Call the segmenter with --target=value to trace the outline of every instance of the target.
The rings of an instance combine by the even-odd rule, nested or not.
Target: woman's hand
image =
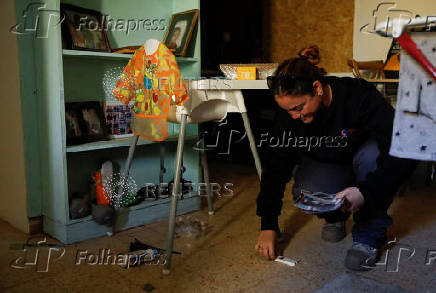
[[[266,260],[273,260],[276,258],[275,247],[276,249],[277,232],[273,230],[262,230],[258,238],[257,242],[254,248],[259,254],[264,256]]]
[[[343,210],[353,212],[357,211],[364,203],[364,198],[362,194],[358,188],[356,187],[349,187],[338,193],[337,193],[335,198],[345,198]]]

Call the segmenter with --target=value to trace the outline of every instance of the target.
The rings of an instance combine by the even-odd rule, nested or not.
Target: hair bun
[[[320,57],[319,50],[318,46],[314,45],[311,46],[307,47],[306,47],[300,50],[298,53],[299,56],[304,58],[314,65],[316,65],[320,63]]]

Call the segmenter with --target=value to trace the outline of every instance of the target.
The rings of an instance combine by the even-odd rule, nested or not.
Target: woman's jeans
[[[344,165],[321,162],[303,155],[301,162],[298,166],[294,177],[295,181],[292,191],[294,196],[300,194],[301,189],[308,190],[314,192],[337,193],[348,187],[356,186],[356,182],[363,181],[368,173],[374,171],[377,165],[376,161],[379,154],[379,150],[376,142],[371,140],[361,146],[354,156],[352,165]],[[371,210],[364,205],[353,215],[354,222],[354,226],[352,231],[353,241],[366,244],[376,248],[378,248],[386,242],[386,235],[387,227],[392,224],[392,218],[387,214],[387,210],[392,200],[394,194],[388,194],[384,196],[389,197],[389,205],[376,209]],[[336,211],[317,215],[321,218],[323,218],[330,223],[344,221],[349,217],[350,212]]]

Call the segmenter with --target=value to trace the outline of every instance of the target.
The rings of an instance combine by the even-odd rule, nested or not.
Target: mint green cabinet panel
[[[28,217],[36,217],[42,215],[42,181],[40,161],[39,134],[38,122],[39,118],[39,106],[37,80],[36,79],[35,51],[34,34],[24,34],[22,35],[17,35],[19,62],[21,103],[23,122],[23,136],[26,179],[27,204],[27,213]],[[16,0],[16,15],[17,23],[24,23],[23,13],[26,9],[31,1],[25,0]],[[35,9],[28,12],[28,18],[34,19],[36,16]]]
[[[67,185],[66,163],[65,148],[65,130],[62,65],[60,25],[56,25],[49,21],[50,13],[43,13],[39,15],[41,23],[50,24],[46,27],[47,31],[47,38],[36,38],[36,49],[37,79],[39,86],[38,98],[40,105],[40,117],[39,121],[40,137],[40,152],[42,183],[43,203],[43,215],[51,215],[51,218],[62,223],[66,223],[68,216],[65,211],[68,210],[67,193],[66,195]],[[45,0],[45,9],[59,11],[59,3],[55,0]]]

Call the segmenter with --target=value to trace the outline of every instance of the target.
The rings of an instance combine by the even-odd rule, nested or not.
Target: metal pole
[[[255,141],[250,125],[247,113],[243,112],[241,113],[244,124],[245,129],[249,140],[251,152],[252,152],[254,158],[255,164],[259,178],[260,180],[261,178],[262,169],[261,167],[261,163],[257,150]]]
[[[214,210],[210,185],[209,176],[209,171],[207,159],[207,155],[206,155],[204,138],[205,137],[201,138],[201,162],[203,169],[203,177],[206,185],[207,195],[208,212],[209,216],[214,214]]]
[[[159,183],[162,184],[163,182],[164,174],[166,173],[165,164],[164,166],[165,152],[165,146],[164,142],[162,142],[158,145],[160,145],[160,168],[159,179]]]
[[[129,150],[128,157],[126,161],[125,170],[123,175],[120,179],[120,185],[118,190],[118,194],[114,206],[115,210],[119,209],[120,205],[120,201],[124,191],[125,186],[128,181],[128,178],[135,150],[139,137],[138,135],[135,135],[132,140]]]
[[[117,211],[120,207],[120,202],[123,195],[125,186],[128,181],[128,178],[135,150],[139,137],[138,135],[135,135],[132,140],[131,144],[129,148],[129,151],[125,166],[124,174],[123,175],[120,179],[120,184],[118,188],[118,193],[116,198],[115,199],[114,208],[114,212],[112,222],[112,233],[108,232],[108,235],[112,236],[115,232],[116,228],[117,216]]]
[[[175,176],[173,188],[172,193],[171,206],[169,218],[168,238],[167,242],[166,257],[166,261],[163,270],[163,274],[167,275],[170,273],[172,257],[173,246],[174,236],[175,223],[177,211],[177,207],[179,192],[179,184],[181,180],[181,169],[183,152],[185,135],[187,115],[182,113],[181,117],[180,134],[179,132],[177,151],[176,155],[175,170],[174,172]]]

